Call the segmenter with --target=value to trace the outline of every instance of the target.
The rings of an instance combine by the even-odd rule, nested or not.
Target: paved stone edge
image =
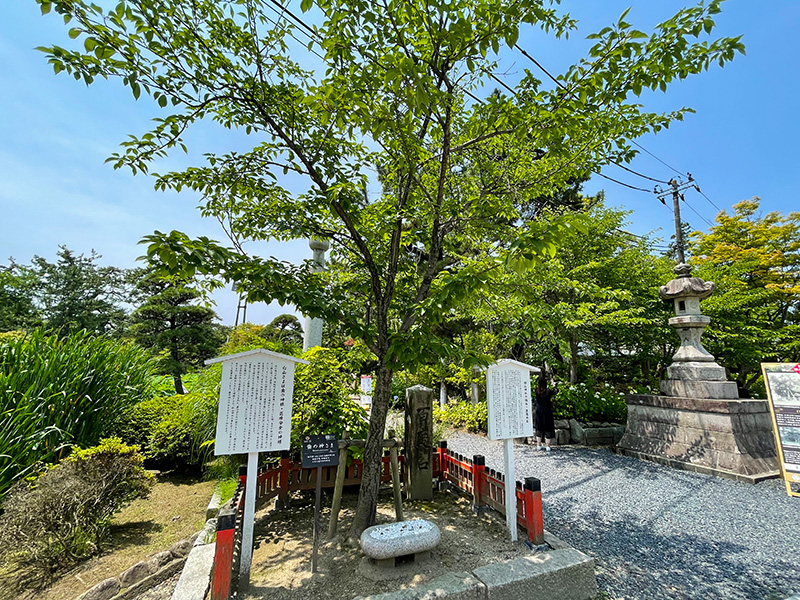
[[[161,583],[182,569],[186,561],[186,556],[172,561],[155,573],[121,592],[111,600],[135,600],[140,594]]]
[[[708,466],[689,463],[661,456],[653,455],[617,446],[616,451],[619,454],[664,465],[677,469],[730,479],[750,484],[755,484],[766,480],[780,477],[780,471],[772,471],[750,475],[741,474],[720,469],[716,469]]]
[[[196,534],[190,538],[176,542],[169,550],[155,554],[154,558],[160,554],[171,554],[172,560],[162,565],[148,575],[130,585],[123,587],[121,580],[126,573],[133,569],[141,566],[146,567],[153,559],[146,561],[141,561],[126,571],[121,576],[108,578],[91,587],[79,596],[77,600],[131,600],[144,591],[162,582],[180,570],[183,566],[192,544],[197,536]]]
[[[553,550],[476,568],[473,572],[452,572],[418,585],[386,593],[366,597],[358,596],[352,600],[511,600],[536,596],[556,600],[591,600],[599,594],[594,572],[595,560],[570,546],[555,536],[545,532],[545,538]]]

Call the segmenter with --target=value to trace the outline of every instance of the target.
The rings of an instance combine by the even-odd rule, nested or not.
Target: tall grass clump
[[[52,462],[65,454],[73,446],[85,447],[94,445],[112,429],[117,418],[147,392],[149,379],[153,372],[153,362],[147,352],[129,343],[80,332],[61,338],[38,329],[25,336],[0,342],[0,499],[13,482],[27,475],[41,462]]]

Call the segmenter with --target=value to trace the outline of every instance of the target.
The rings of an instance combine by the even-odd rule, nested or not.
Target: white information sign
[[[296,362],[305,362],[296,358],[260,349],[209,360],[206,364],[221,362],[223,368],[220,392],[215,445],[215,455],[222,455],[281,450],[288,450],[290,442],[293,384]]]
[[[371,405],[372,399],[372,375],[362,375],[360,385],[361,393],[360,398],[360,402],[363,406],[367,406]]]
[[[492,440],[500,440],[534,436],[531,395],[530,372],[539,373],[538,368],[510,359],[504,359],[487,368],[487,376],[488,437]]]
[[[513,442],[513,438],[533,436],[533,413],[531,399],[530,372],[539,373],[539,368],[509,359],[503,359],[487,368],[487,389],[488,435],[491,440],[504,440],[505,503],[506,519],[512,542],[517,542],[516,481]]]

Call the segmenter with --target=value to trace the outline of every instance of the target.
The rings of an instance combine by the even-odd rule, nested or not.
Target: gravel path
[[[742,600],[778,600],[800,591],[800,500],[787,496],[783,482],[772,480],[753,485],[676,470],[615,454],[606,449],[559,447],[548,453],[536,451],[534,446],[515,446],[515,468],[518,481],[530,475],[542,480],[544,528],[596,559],[598,585],[607,598],[618,600],[663,599],[673,600],[718,598]],[[467,456],[483,454],[489,467],[502,470],[503,460],[502,443],[462,432],[449,435],[448,448]]]

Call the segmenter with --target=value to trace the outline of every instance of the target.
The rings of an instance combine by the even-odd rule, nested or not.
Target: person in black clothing
[[[536,402],[535,419],[535,429],[537,445],[537,450],[543,449],[542,443],[545,443],[544,450],[551,451],[551,444],[554,440],[555,434],[552,400],[558,390],[555,388],[548,388],[545,376],[543,374],[538,377],[535,393]]]

